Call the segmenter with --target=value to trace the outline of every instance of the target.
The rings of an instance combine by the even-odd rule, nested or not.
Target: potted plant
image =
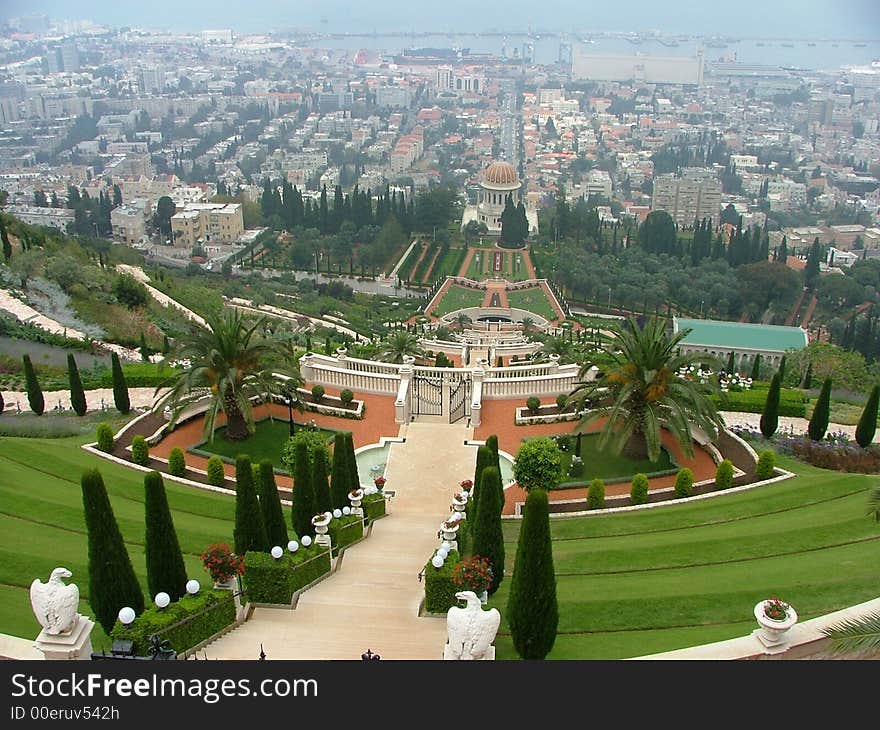
[[[364,494],[364,490],[360,488],[348,492],[348,498],[351,504],[352,512],[354,514],[362,514],[361,507]]]
[[[755,633],[766,647],[778,646],[786,642],[785,633],[794,626],[798,618],[797,614],[793,607],[778,598],[772,597],[759,602],[754,609],[754,615],[761,629]]]
[[[458,520],[451,520],[447,521],[444,521],[441,525],[442,536],[444,540],[447,540],[451,542],[456,540],[459,527]]]
[[[384,476],[379,476],[374,479],[374,483],[379,492],[381,492],[387,480],[386,480]]]
[[[493,573],[490,562],[487,558],[475,555],[456,564],[453,571],[453,582],[459,591],[473,591],[480,599],[485,605],[488,599],[487,591],[493,580]]]
[[[235,587],[235,577],[244,573],[244,562],[243,558],[234,553],[226,543],[216,543],[209,546],[201,556],[202,563],[211,576],[216,588],[231,590]]]
[[[327,534],[328,530],[328,526],[332,517],[332,512],[317,513],[311,520],[311,523],[315,529],[317,534],[320,535]]]
[[[465,479],[460,482],[460,486],[463,491],[467,493],[467,496],[470,496],[470,493],[473,486],[473,481],[469,479]]]
[[[452,509],[456,512],[460,513],[465,511],[467,504],[468,496],[467,492],[458,492],[453,495]]]

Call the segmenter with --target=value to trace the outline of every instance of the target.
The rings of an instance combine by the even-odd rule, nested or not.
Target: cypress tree
[[[162,476],[155,470],[145,475],[144,481],[145,495],[145,554],[149,595],[153,596],[162,591],[167,592],[173,602],[186,594],[187,574],[167,498]]]
[[[141,331],[140,336],[139,347],[139,351],[144,362],[149,362],[149,352],[146,341],[145,335],[143,331]]]
[[[878,402],[880,402],[880,386],[875,385],[870,394],[858,423],[855,434],[855,438],[858,444],[863,448],[867,448],[873,441],[876,430],[878,411]]]
[[[85,394],[74,356],[72,353],[68,353],[67,358],[71,405],[78,416],[84,416],[87,411],[87,406]]]
[[[292,500],[292,525],[295,532],[299,537],[313,534],[313,527],[310,519],[316,514],[314,493],[312,488],[310,455],[308,445],[302,441],[295,444],[295,463],[294,484]]]
[[[779,372],[774,374],[770,385],[760,421],[760,428],[761,432],[766,439],[770,439],[776,431],[778,427],[778,423],[780,392],[781,380]]]
[[[728,357],[727,366],[727,373],[731,374],[735,372],[735,354],[733,350],[731,350]]]
[[[12,249],[6,228],[4,219],[0,215],[0,240],[2,240],[2,248],[4,260],[7,264],[12,256]]]
[[[5,408],[5,403],[2,395],[2,391],[0,391],[0,414],[1,416]]]
[[[269,548],[266,528],[253,481],[253,472],[250,457],[246,455],[239,455],[236,459],[236,498],[234,536],[235,552],[242,557],[249,551],[267,552]]]
[[[81,479],[84,512],[88,543],[89,603],[106,634],[110,634],[116,622],[119,609],[129,606],[138,614],[144,611],[144,598],[111,506],[100,471],[95,469],[84,472]]]
[[[349,484],[350,471],[348,467],[347,458],[345,432],[337,432],[334,439],[334,445],[332,465],[331,494],[331,502],[332,508],[341,508],[348,504],[348,494],[355,486]]]
[[[808,433],[810,438],[815,441],[819,441],[823,439],[827,429],[830,417],[831,378],[827,378],[823,384],[812,415],[808,425]]]
[[[312,481],[315,504],[315,513],[319,513],[333,510],[330,488],[328,480],[328,462],[329,454],[326,448],[315,448],[312,452]]]
[[[260,462],[258,470],[259,500],[267,535],[269,546],[286,546],[288,539],[288,535],[274,473],[272,460],[267,459]]]
[[[128,389],[124,373],[117,353],[113,352],[111,355],[112,375],[113,391],[115,407],[123,414],[128,414],[131,409]]]
[[[473,482],[471,499],[473,500],[473,506],[472,511],[476,514],[478,510],[479,500],[479,491],[481,484],[483,471],[488,467],[494,465],[494,456],[491,449],[488,445],[481,445],[478,449],[477,453],[475,471]]]
[[[506,614],[514,646],[521,659],[544,659],[552,648],[555,641],[558,623],[558,610],[550,531],[548,497],[544,489],[531,489],[528,494],[525,504]]]
[[[491,450],[494,460],[492,464],[498,469],[499,475],[501,474],[499,450],[498,439],[497,435],[494,434],[487,437],[485,445]]]
[[[804,378],[803,389],[810,389],[812,386],[812,363],[808,363],[807,369]]]
[[[473,554],[488,558],[492,566],[493,574],[492,582],[488,589],[490,595],[496,591],[503,579],[505,555],[501,516],[504,500],[504,496],[500,473],[493,465],[483,470],[480,492],[480,499],[473,531]]]
[[[29,404],[32,411],[37,415],[42,415],[45,408],[45,403],[43,394],[34,369],[28,354],[23,354],[23,362],[26,385],[26,390]]]
[[[345,432],[345,452],[348,471],[348,487],[349,491],[357,489],[360,487],[359,475],[353,441],[353,432]],[[348,496],[348,491],[344,496],[345,501],[340,505],[334,505],[334,508],[342,508],[349,505]]]
[[[758,381],[760,376],[761,354],[756,354],[754,359],[750,376],[753,381]]]
[[[786,357],[784,354],[781,359],[779,364],[778,371],[780,379],[780,385],[784,384],[785,373],[786,365]]]

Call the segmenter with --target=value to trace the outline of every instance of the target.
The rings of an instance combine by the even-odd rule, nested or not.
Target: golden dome
[[[491,185],[506,186],[517,186],[520,182],[515,168],[510,163],[498,161],[491,164],[484,170],[483,177],[484,182]]]

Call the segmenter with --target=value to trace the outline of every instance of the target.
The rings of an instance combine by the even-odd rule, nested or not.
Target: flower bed
[[[286,552],[281,558],[276,560],[268,553],[248,552],[245,557],[245,570],[244,577],[248,600],[254,603],[279,604],[290,605],[294,593],[315,581],[331,570],[330,550],[318,545],[307,547],[301,547],[294,553]]]
[[[845,472],[872,473],[880,473],[880,447],[873,445],[863,449],[845,433],[828,434],[822,441],[814,441],[807,436],[790,436],[780,435],[775,437],[774,441],[780,452],[793,456],[816,467]]]
[[[537,413],[526,407],[516,407],[515,420],[516,425],[526,425],[540,423],[551,423],[573,421],[578,420],[581,414],[576,410],[572,409],[560,410],[556,404],[548,405],[540,406]]]
[[[363,419],[365,410],[365,403],[361,400],[354,399],[348,404],[344,403],[339,397],[325,394],[322,397],[320,403],[313,401],[311,391],[299,387],[298,391],[302,397],[301,402],[306,412],[315,412],[345,418],[359,420]]]

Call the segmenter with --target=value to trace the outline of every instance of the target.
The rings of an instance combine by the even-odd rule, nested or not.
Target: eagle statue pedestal
[[[91,633],[95,623],[87,617],[79,615],[71,631],[65,634],[50,635],[44,628],[35,641],[34,646],[43,653],[46,660],[90,660],[92,654]]]
[[[447,611],[447,642],[444,648],[443,660],[495,660],[495,648],[492,644],[499,628],[501,616],[497,609],[483,610],[480,598],[472,591],[462,591],[455,594],[456,598],[466,602],[466,608],[452,607]]]

